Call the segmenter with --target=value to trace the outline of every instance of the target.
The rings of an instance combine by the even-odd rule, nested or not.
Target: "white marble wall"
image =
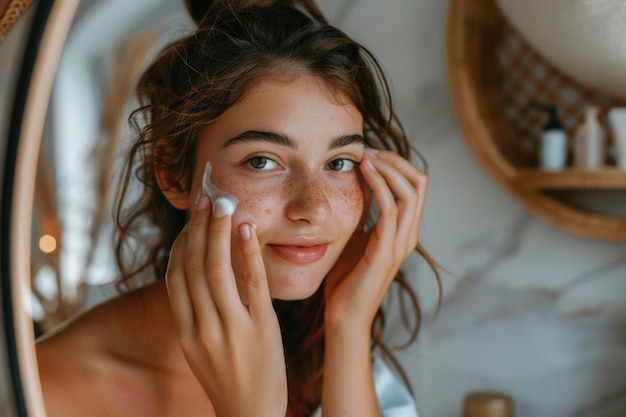
[[[430,184],[421,236],[422,243],[450,273],[443,276],[444,302],[436,321],[431,320],[438,293],[434,280],[423,263],[418,262],[414,273],[427,318],[418,345],[402,355],[415,386],[420,414],[426,417],[460,417],[464,392],[478,389],[495,389],[509,392],[515,398],[517,417],[619,417],[626,412],[626,246],[581,239],[551,228],[525,212],[517,202],[491,182],[480,170],[470,155],[455,125],[448,97],[443,60],[443,40],[448,2],[440,0],[355,0],[340,23],[345,31],[364,42],[382,61],[393,84],[400,113],[414,144],[425,154],[430,166]]]

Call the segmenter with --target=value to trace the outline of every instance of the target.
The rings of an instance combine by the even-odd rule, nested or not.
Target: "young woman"
[[[328,23],[312,1],[239,1],[187,1],[188,8],[198,27],[194,33],[168,46],[144,74],[137,88],[142,107],[133,114],[139,133],[130,151],[119,205],[117,255],[123,287],[139,287],[97,307],[37,343],[43,395],[49,416],[310,416],[317,410],[326,416],[416,415],[415,407],[389,379],[390,371],[372,354],[377,349],[393,361],[393,356],[381,337],[385,322],[380,303],[393,281],[409,295],[415,314],[409,340],[414,341],[420,322],[416,298],[399,271],[402,262],[416,248],[434,265],[418,245],[418,232],[428,178],[408,161],[410,146],[394,115],[386,83],[374,58],[364,48]],[[144,188],[138,194],[131,180],[135,174]]]

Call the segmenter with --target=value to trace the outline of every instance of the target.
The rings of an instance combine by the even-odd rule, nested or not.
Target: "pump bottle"
[[[531,108],[547,112],[549,116],[547,121],[543,128],[540,140],[540,153],[539,157],[540,163],[540,167],[545,170],[554,171],[562,170],[566,166],[568,140],[558,116],[558,110],[556,106],[546,103],[530,103]]]

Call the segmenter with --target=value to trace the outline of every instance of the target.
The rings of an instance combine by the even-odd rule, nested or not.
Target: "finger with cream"
[[[213,205],[219,198],[224,199],[222,205],[230,210],[229,215],[233,214],[235,210],[238,203],[238,199],[233,195],[224,191],[219,189],[212,184],[211,180],[212,166],[211,161],[208,161],[205,166],[202,183],[202,187],[203,191],[209,198]]]
[[[205,166],[202,182],[202,190],[209,198],[212,204],[215,205],[218,200],[225,215],[234,215],[233,222],[234,230],[237,230],[238,226],[243,223],[246,222],[256,228],[256,221],[248,212],[240,210],[236,211],[239,201],[237,197],[227,192],[216,187],[211,181],[212,167],[211,161],[208,161]]]

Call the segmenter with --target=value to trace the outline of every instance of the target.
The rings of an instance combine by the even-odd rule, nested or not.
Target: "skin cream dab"
[[[217,188],[212,183],[210,177],[211,177],[212,167],[211,161],[208,161],[205,166],[202,183],[203,192],[210,198],[212,204],[215,204],[219,199],[223,209],[228,211],[227,215],[232,215],[235,211],[239,200],[233,195]]]
[[[211,181],[212,166],[211,161],[207,161],[203,175],[202,186],[203,192],[210,198],[212,205],[219,204],[222,208],[223,215],[234,215],[233,220],[233,226],[236,231],[238,226],[243,223],[248,223],[255,228],[257,227],[257,221],[250,213],[244,210],[236,210],[239,202],[238,198],[224,190],[217,188]]]

